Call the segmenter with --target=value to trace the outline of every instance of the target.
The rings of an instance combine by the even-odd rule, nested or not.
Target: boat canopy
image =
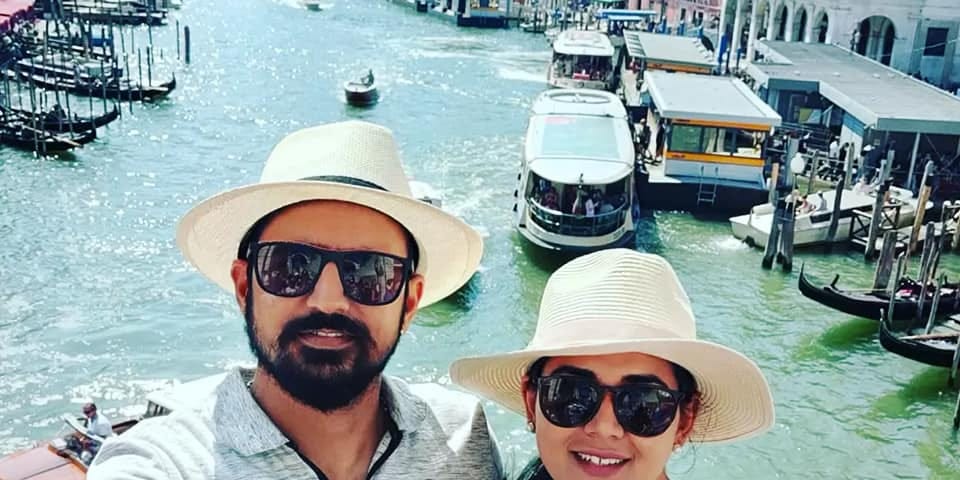
[[[749,89],[741,80],[732,77],[712,76],[647,70],[644,74],[644,81],[648,86],[651,98],[661,118],[680,120],[695,124],[699,121],[721,126],[724,124],[750,130],[767,130],[781,124],[781,117]]]
[[[530,165],[530,169],[539,176],[550,181],[568,185],[584,184],[589,185],[607,185],[623,179],[633,173],[632,165],[613,160],[609,160],[585,158],[547,158],[535,159]]]
[[[559,34],[553,44],[553,48],[554,52],[559,54],[583,56],[612,57],[614,53],[614,48],[608,36],[601,32],[597,31],[589,31],[565,30]]]
[[[658,34],[626,30],[624,34],[624,39],[629,55],[634,58],[643,59],[654,68],[679,70],[683,69],[708,73],[713,69],[714,65],[711,53],[707,51],[699,38]]]
[[[533,115],[546,115],[558,113],[592,116],[602,116],[620,118],[627,118],[627,113],[622,103],[617,96],[611,93],[598,90],[582,89],[551,89],[540,94],[534,102],[531,108]]]
[[[608,9],[600,9],[595,15],[596,19],[603,20],[614,21],[628,23],[634,22],[647,21],[658,15],[658,12],[651,10]]]
[[[228,373],[221,373],[208,376],[176,385],[170,388],[148,394],[148,416],[151,416],[151,410],[157,407],[166,411],[156,412],[162,414],[181,409],[186,406],[195,404],[211,392],[221,383]]]

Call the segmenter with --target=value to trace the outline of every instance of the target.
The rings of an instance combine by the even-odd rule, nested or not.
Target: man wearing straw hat
[[[234,295],[245,316],[249,343],[258,361],[256,370],[233,369],[216,388],[168,416],[149,419],[104,445],[88,475],[89,480],[120,479],[280,478],[289,479],[430,479],[500,478],[498,450],[477,399],[433,385],[410,385],[382,373],[401,336],[409,329],[417,309],[442,299],[463,285],[477,269],[483,248],[479,235],[462,221],[412,197],[391,131],[373,124],[353,121],[303,129],[284,138],[269,155],[259,183],[221,193],[194,207],[180,222],[176,240],[184,255],[201,273]]]

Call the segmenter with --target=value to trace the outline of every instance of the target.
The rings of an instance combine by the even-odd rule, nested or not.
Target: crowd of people
[[[589,217],[598,216],[614,212],[625,204],[626,199],[624,193],[614,194],[605,194],[601,188],[578,185],[566,185],[562,200],[553,182],[543,179],[539,179],[536,187],[532,193],[532,197],[535,202],[545,209],[566,214]]]

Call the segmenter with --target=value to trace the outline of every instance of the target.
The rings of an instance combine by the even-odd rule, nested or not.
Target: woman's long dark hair
[[[688,370],[670,361],[678,386],[678,390],[685,393],[679,409],[681,416],[684,412],[697,413],[689,410],[696,407],[698,388],[695,378]],[[536,456],[528,463],[520,473],[516,480],[553,480],[544,466],[540,457]],[[526,388],[534,391],[537,387],[537,380],[542,376],[545,365],[550,357],[541,357],[528,368],[526,376],[527,380]]]

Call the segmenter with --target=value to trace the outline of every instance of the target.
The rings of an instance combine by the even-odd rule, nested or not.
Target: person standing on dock
[[[233,368],[214,388],[194,394],[189,405],[178,406],[170,415],[148,418],[103,446],[87,476],[88,480],[221,479],[285,478],[298,479],[503,479],[496,443],[477,397],[435,385],[412,385],[382,373],[419,308],[441,300],[462,286],[476,271],[484,248],[480,235],[463,221],[413,196],[391,131],[366,122],[350,121],[302,129],[281,140],[268,157],[259,182],[215,195],[191,209],[178,225],[177,243],[184,255],[203,275],[233,294],[244,317],[249,344],[258,362],[255,369]],[[391,278],[378,297],[375,291],[377,261]]]

